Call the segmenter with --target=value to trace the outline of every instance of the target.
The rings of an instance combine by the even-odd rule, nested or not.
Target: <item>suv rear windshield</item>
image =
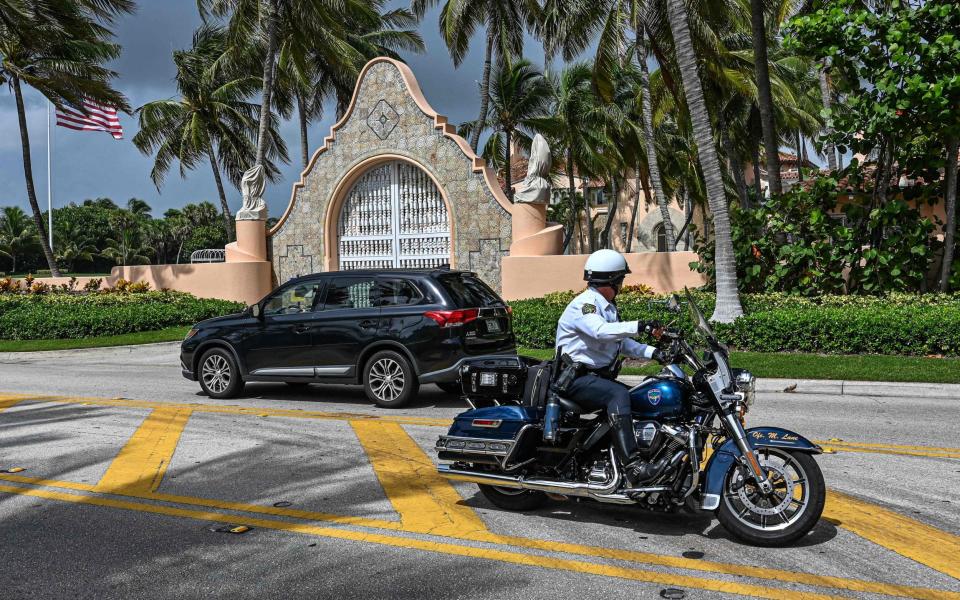
[[[458,308],[475,308],[491,306],[503,306],[504,302],[491,288],[478,278],[466,275],[440,277],[439,280],[445,289],[450,295]]]

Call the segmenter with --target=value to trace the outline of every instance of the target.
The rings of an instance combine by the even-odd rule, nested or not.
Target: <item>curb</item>
[[[877,397],[951,399],[960,400],[960,384],[948,384],[913,382],[883,382],[863,381],[757,378],[757,393],[786,393],[814,395],[863,396]],[[645,379],[641,376],[624,376],[619,379],[629,385],[635,385]]]

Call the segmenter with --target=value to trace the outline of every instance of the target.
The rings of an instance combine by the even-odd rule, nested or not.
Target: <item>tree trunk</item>
[[[33,221],[37,229],[42,250],[53,277],[60,277],[60,273],[57,267],[49,241],[40,207],[37,200],[33,179],[29,137],[21,87],[19,77],[12,75],[11,80],[13,84],[21,139],[23,166],[28,200],[32,210]]]
[[[764,192],[762,187],[760,166],[759,161],[759,143],[754,149],[752,158],[753,162],[754,184],[755,192],[758,204],[762,204],[764,200]]]
[[[278,19],[277,12],[278,8],[277,4],[278,0],[258,0],[266,3],[266,36],[267,45],[263,68],[262,97],[257,142],[256,165],[263,165],[265,157],[271,116],[271,100],[274,75],[274,65],[276,58],[276,43]]]
[[[769,73],[766,31],[763,12],[764,8],[762,0],[751,0],[751,14],[753,45],[755,57],[755,74],[757,82],[758,100],[766,157],[766,163],[771,194],[782,194],[782,186],[780,176],[779,145],[775,122],[774,109]]]
[[[949,292],[950,279],[954,257],[956,222],[957,183],[958,167],[958,148],[960,140],[954,135],[947,142],[947,160],[945,168],[945,205],[946,219],[944,235],[944,249],[939,288],[941,292]]]
[[[797,151],[797,156],[798,182],[803,182],[803,175],[802,170],[804,162],[804,154],[802,133],[797,129],[796,135]]]
[[[747,191],[747,186],[744,177],[742,165],[735,151],[727,129],[727,125],[721,109],[718,113],[718,124],[722,147],[725,154],[729,162],[730,169],[735,185],[740,203],[741,208],[746,209],[750,208],[749,197]]]
[[[715,236],[715,262],[717,294],[715,311],[710,319],[720,322],[731,322],[743,314],[737,289],[736,268],[733,249],[731,228],[720,165],[714,142],[714,138],[697,68],[697,61],[689,28],[684,0],[667,0],[670,24],[673,35],[678,66],[681,73],[686,102],[690,113],[694,137],[704,178],[708,202],[713,213]]]
[[[612,244],[610,240],[610,231],[612,227],[619,201],[619,193],[616,178],[611,177],[612,201],[608,203],[608,207],[607,218],[602,233],[601,231],[600,246],[603,248],[611,248]]]
[[[309,159],[308,126],[306,114],[306,109],[301,92],[297,89],[296,96],[300,134],[300,139],[302,159],[302,165],[304,170],[306,169]]]
[[[570,206],[570,226],[564,242],[564,250],[566,250],[575,233],[576,228],[579,220],[577,214],[575,196],[575,185],[573,173],[572,156],[568,150],[567,159],[568,191],[568,199]]]
[[[830,91],[830,85],[827,70],[829,67],[828,59],[824,59],[819,70],[819,83],[822,103],[824,108],[829,111],[832,107],[832,99]],[[824,145],[824,152],[827,156],[828,168],[832,171],[838,170],[838,163],[836,154],[836,150],[833,144],[828,143]],[[833,133],[832,128],[827,127],[824,132],[828,136]]]
[[[216,184],[221,205],[225,229],[225,234],[228,242],[235,241],[235,237],[233,229],[234,222],[232,218],[218,166],[213,150],[208,144],[208,155]]]
[[[479,153],[479,143],[480,133],[487,116],[489,95],[489,84],[494,43],[495,39],[494,33],[492,27],[488,25],[484,64],[480,92],[481,96],[480,103],[480,111],[477,124],[471,135],[470,145],[474,152]]]
[[[646,49],[648,40],[645,25],[640,32],[642,44],[638,44],[638,53],[641,72],[641,108],[643,123],[643,134],[651,182],[657,204],[660,209],[668,248],[676,249],[676,239],[672,222],[669,215],[668,202],[663,188],[661,174],[655,144],[652,116],[652,104],[650,96],[649,74],[648,70]]]
[[[506,165],[504,174],[504,178],[506,189],[506,193],[509,200],[513,203],[512,172],[512,164],[511,166],[512,154],[511,144],[512,142],[512,133],[510,129],[505,129],[504,133],[505,139],[505,153]]]
[[[641,184],[640,175],[641,165],[639,159],[635,166],[635,175],[634,179],[635,183],[634,203],[632,208],[631,217],[625,249],[626,253],[631,253],[633,242],[636,224],[636,219],[638,212],[641,193]],[[643,192],[649,201],[649,191],[644,187]]]

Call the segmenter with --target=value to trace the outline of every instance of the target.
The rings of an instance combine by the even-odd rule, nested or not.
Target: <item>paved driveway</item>
[[[798,430],[835,451],[819,458],[831,492],[823,520],[804,542],[787,549],[764,550],[735,543],[710,516],[662,515],[588,503],[558,502],[531,514],[510,514],[490,506],[471,484],[452,484],[434,475],[432,442],[462,405],[429,385],[407,410],[385,411],[368,405],[360,389],[316,385],[300,392],[278,385],[250,385],[243,399],[212,401],[179,374],[176,345],[165,345],[0,356],[0,469],[25,469],[0,475],[0,555],[5,573],[1,598],[284,598],[371,597],[492,598],[656,598],[664,588],[681,588],[688,598],[747,596],[772,598],[881,597],[960,598],[960,457],[957,400],[768,393],[761,395],[749,419],[752,424],[775,424]],[[252,528],[243,534],[227,531],[240,525]]]

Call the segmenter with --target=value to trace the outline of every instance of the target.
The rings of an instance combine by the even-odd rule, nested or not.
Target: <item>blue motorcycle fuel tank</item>
[[[683,415],[683,400],[684,392],[680,383],[669,379],[650,379],[633,388],[630,392],[632,411],[635,417],[652,420],[660,420],[677,418]]]

